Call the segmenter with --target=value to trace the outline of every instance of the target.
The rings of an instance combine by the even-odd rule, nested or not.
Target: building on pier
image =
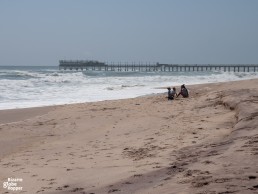
[[[59,63],[59,69],[69,70],[73,70],[74,69],[79,70],[79,69],[81,70],[86,69],[87,71],[87,68],[93,67],[97,68],[95,67],[103,67],[108,66],[105,63],[94,60],[60,60]]]

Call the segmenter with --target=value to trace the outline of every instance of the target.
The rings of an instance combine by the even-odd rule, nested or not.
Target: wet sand
[[[76,193],[173,193],[258,193],[258,80],[253,80],[189,86],[190,98],[179,98],[173,101],[168,101],[165,94],[123,100],[109,101],[27,109],[7,110],[0,111],[0,180],[4,182],[11,177],[24,179],[17,184],[22,187],[22,191],[9,191],[1,186],[0,193],[49,193],[53,194]]]

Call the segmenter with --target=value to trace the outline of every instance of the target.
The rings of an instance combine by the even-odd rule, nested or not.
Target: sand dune
[[[258,80],[249,80],[224,83],[189,86],[191,97],[187,99],[179,98],[173,101],[167,101],[166,94],[122,100],[59,106],[53,107],[34,109],[11,110],[13,113],[1,111],[1,116],[0,133],[0,178],[3,183],[11,177],[24,179],[18,185],[23,187],[22,191],[13,192],[1,187],[0,193],[50,193],[54,194],[69,193],[192,193],[258,193]]]

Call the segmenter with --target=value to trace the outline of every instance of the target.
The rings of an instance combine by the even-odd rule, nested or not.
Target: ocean
[[[86,102],[91,102],[107,100],[132,98],[140,96],[166,92],[166,89],[158,89],[159,87],[187,85],[192,84],[196,84],[222,82],[258,78],[258,72],[242,72],[240,73],[215,71],[211,72],[127,72],[81,71],[69,71],[59,70],[57,66],[54,67],[50,66],[7,66],[0,66],[0,110],[7,109],[34,107],[77,103]]]

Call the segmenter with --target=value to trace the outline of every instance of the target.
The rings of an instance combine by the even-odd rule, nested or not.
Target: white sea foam
[[[165,90],[155,88],[167,86],[178,86],[182,84],[195,84],[230,81],[257,78],[258,78],[258,73],[211,72],[177,73],[173,72],[169,73],[160,72],[156,73],[144,73],[140,72],[136,73],[120,72],[63,72],[53,68],[44,68],[38,69],[34,67],[33,69],[28,68],[22,69],[0,69],[0,109],[6,109],[32,107],[51,105],[56,105],[83,102],[90,102],[115,99],[131,98],[148,94],[165,92]]]

